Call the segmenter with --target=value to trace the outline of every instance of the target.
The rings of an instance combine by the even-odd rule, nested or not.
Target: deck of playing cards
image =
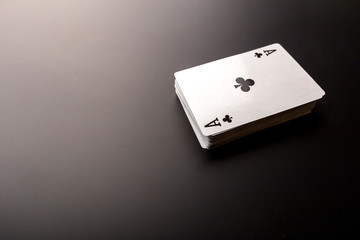
[[[216,147],[257,131],[295,118],[311,112],[317,100],[321,98],[325,93],[305,71],[286,51],[280,44],[273,44],[261,48],[184,70],[175,73],[175,89],[177,94],[194,131],[202,147],[208,149]]]

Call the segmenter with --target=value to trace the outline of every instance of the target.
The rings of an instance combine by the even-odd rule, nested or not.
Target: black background
[[[359,209],[360,158],[359,153],[359,25],[360,1],[215,1],[203,0],[173,1],[159,0],[125,1],[103,0],[47,1],[8,1],[0,2],[0,239],[252,239],[317,238],[335,236],[359,237],[360,220]],[[249,136],[212,151],[202,150],[174,92],[174,72],[190,67],[264,46],[279,42],[320,85],[326,93],[311,114]]]

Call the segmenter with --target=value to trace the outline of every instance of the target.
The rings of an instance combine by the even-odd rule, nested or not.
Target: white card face
[[[280,44],[274,44],[254,50],[245,53],[222,59],[175,73],[177,84],[181,91],[189,109],[190,114],[193,116],[201,132],[205,136],[211,136],[244,124],[290,109],[321,98],[325,93],[305,71],[285,50]]]

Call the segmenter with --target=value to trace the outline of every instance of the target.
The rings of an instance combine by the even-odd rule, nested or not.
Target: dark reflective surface
[[[343,235],[357,236],[359,227],[358,213],[360,173],[359,138],[359,30],[358,1],[152,1],[77,0],[73,1],[11,0],[0,2],[0,239],[212,239],[283,238]],[[312,114],[252,135],[210,152],[201,149],[175,94],[173,72],[266,45],[280,42],[327,93]]]

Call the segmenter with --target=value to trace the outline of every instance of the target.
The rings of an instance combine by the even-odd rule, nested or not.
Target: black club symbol
[[[237,88],[241,86],[241,90],[245,92],[248,92],[250,90],[250,86],[253,86],[255,83],[255,81],[251,79],[244,80],[243,78],[238,78],[235,80],[238,84],[239,85],[234,85],[235,88]]]
[[[225,115],[225,117],[223,119],[224,123],[225,122],[231,123],[232,121],[232,117],[228,116],[230,115]]]
[[[255,57],[260,58],[262,55],[262,53],[255,53]]]

